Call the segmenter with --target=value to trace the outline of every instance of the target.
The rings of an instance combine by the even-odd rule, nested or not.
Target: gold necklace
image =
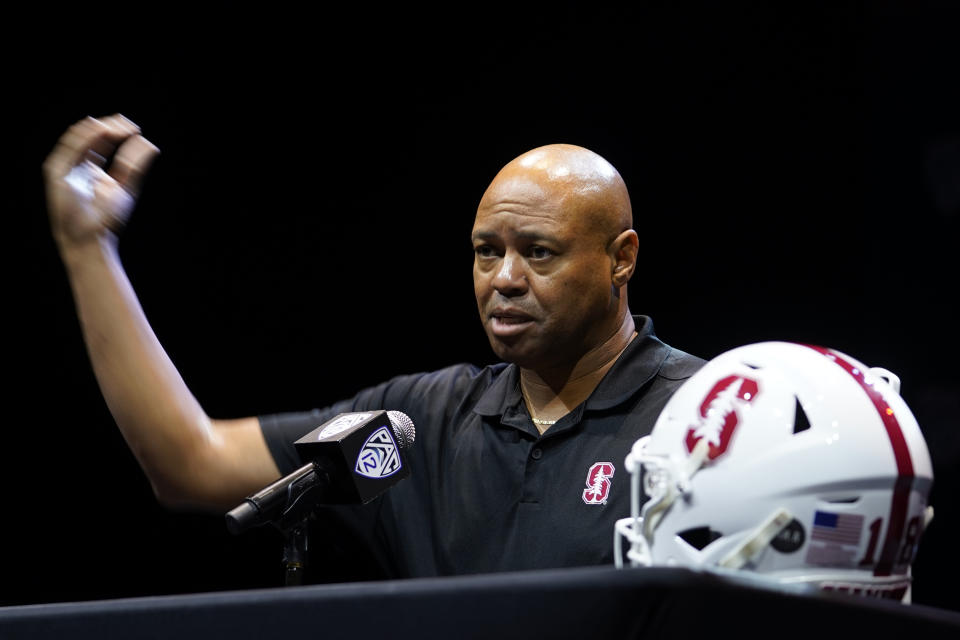
[[[521,388],[521,392],[529,412],[532,422],[537,425],[549,426],[557,423],[557,420],[544,420],[537,418],[531,402],[524,388],[522,379],[520,384]]]
[[[531,419],[535,424],[547,426],[551,425],[556,424],[557,420],[543,420],[531,415]]]

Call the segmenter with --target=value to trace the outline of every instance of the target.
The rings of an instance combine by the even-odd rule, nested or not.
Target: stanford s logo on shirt
[[[614,476],[615,468],[613,464],[609,462],[596,462],[590,468],[587,473],[586,484],[587,488],[583,491],[582,496],[583,501],[588,505],[605,504],[608,497],[610,488],[612,483],[610,479]]]

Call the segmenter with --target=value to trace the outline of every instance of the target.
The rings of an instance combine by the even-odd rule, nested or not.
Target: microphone
[[[317,427],[294,443],[301,460],[310,460],[305,465],[248,497],[225,516],[228,530],[233,534],[238,534],[252,527],[275,521],[283,529],[285,524],[298,522],[317,504],[367,503],[409,475],[405,454],[416,438],[412,420],[400,411],[378,411],[342,413]]]

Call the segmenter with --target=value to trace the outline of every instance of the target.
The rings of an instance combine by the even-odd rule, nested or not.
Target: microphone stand
[[[329,481],[329,476],[319,467],[315,465],[311,468],[305,467],[292,475],[292,480],[284,479],[287,483],[282,494],[284,501],[281,513],[272,517],[254,518],[260,507],[250,498],[226,515],[228,528],[232,533],[237,534],[249,527],[269,523],[275,526],[281,533],[284,539],[283,556],[285,586],[302,586],[307,563],[308,531],[308,522],[311,518],[315,507],[321,503],[325,486]]]
[[[302,522],[282,532],[284,536],[283,559],[285,574],[285,586],[299,586],[303,584],[304,573],[306,568],[306,556],[308,543],[307,530],[307,519],[305,518]]]
[[[328,476],[318,466],[313,472],[299,478],[291,484],[288,493],[288,501],[281,515],[273,523],[281,532],[284,538],[283,557],[285,586],[302,586],[307,564],[308,535],[308,521],[312,518],[315,507],[320,503],[325,484],[320,480],[328,480]]]

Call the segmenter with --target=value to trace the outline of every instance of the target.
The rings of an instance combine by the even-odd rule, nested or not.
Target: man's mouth
[[[521,312],[515,311],[494,311],[491,315],[491,320],[490,324],[492,333],[498,337],[507,337],[514,336],[524,331],[533,324],[533,318]]]

